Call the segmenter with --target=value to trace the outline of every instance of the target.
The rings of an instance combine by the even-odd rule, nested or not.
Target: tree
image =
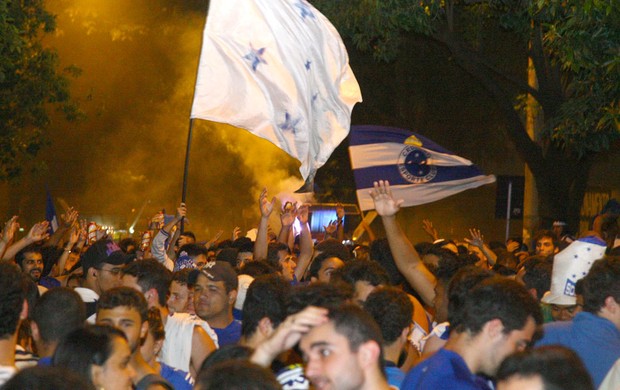
[[[566,220],[573,229],[578,227],[580,210],[594,156],[609,149],[620,137],[619,123],[620,69],[620,6],[618,2],[599,0],[406,0],[376,1],[354,0],[345,2],[321,0],[314,2],[336,25],[343,36],[351,40],[359,50],[371,50],[378,61],[391,61],[401,54],[399,50],[404,40],[413,33],[447,48],[453,61],[476,80],[493,98],[503,114],[507,136],[513,142],[520,157],[529,167],[535,177],[539,198],[539,208],[543,224],[548,225],[555,219]],[[499,26],[518,42],[514,50],[523,50],[531,59],[537,76],[538,88],[528,86],[525,76],[527,69],[522,69],[522,77],[517,77],[497,63],[497,59],[485,51],[483,41],[495,38],[491,35]],[[525,127],[522,102],[528,94],[536,100],[544,119],[544,129],[539,140],[530,138]]]
[[[48,111],[53,106],[61,110],[67,119],[75,119],[81,114],[69,96],[69,76],[78,76],[79,70],[73,67],[66,68],[62,73],[58,72],[58,59],[55,51],[43,47],[41,40],[44,34],[53,32],[55,28],[55,18],[43,8],[43,0],[23,0],[21,1],[0,1],[0,180],[7,180],[19,177],[29,163],[36,163],[35,158],[40,149],[47,144],[45,131],[50,121]]]

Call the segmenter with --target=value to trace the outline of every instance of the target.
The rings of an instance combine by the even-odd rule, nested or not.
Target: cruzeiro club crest
[[[429,152],[414,146],[408,145],[399,153],[398,164],[398,169],[402,177],[411,183],[417,184],[429,182],[436,176],[437,168],[433,165],[429,165],[428,162],[431,156]]]

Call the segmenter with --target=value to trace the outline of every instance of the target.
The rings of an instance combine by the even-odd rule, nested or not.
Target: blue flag
[[[364,125],[351,127],[349,152],[357,189],[358,202],[362,210],[374,209],[374,204],[369,194],[374,182],[380,180],[389,180],[395,199],[404,199],[403,207],[412,206],[436,201],[468,189],[495,182],[495,176],[483,174],[479,168],[466,159],[456,155],[430,140],[407,130],[388,127]]]
[[[46,188],[47,197],[46,204],[46,219],[49,223],[49,228],[48,228],[50,235],[56,231],[58,227],[58,222],[56,213],[52,197],[50,193],[49,189]]]

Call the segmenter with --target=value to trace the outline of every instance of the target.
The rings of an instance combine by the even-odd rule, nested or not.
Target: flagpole
[[[186,149],[183,180],[182,189],[182,197],[181,202],[184,203],[186,202],[187,188],[188,177],[191,145],[193,127],[194,119],[190,117],[189,125],[187,142]],[[184,230],[184,219],[182,219],[180,228],[182,233]]]

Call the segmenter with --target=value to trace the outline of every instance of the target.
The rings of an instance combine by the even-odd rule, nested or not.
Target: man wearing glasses
[[[82,286],[75,289],[85,303],[87,309],[88,323],[94,323],[96,310],[96,305],[100,295],[104,292],[112,288],[121,286],[121,272],[125,264],[131,260],[132,256],[124,254],[116,243],[112,240],[102,239],[91,245],[82,257],[82,265],[83,271],[82,282]]]

